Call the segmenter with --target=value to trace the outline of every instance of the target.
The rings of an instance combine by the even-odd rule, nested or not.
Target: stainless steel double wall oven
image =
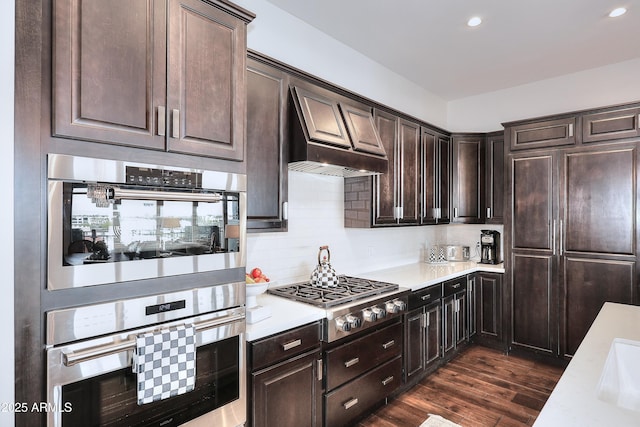
[[[243,425],[246,419],[245,293],[244,273],[246,262],[246,179],[244,175],[181,167],[53,154],[48,157],[47,291],[55,302],[45,307],[46,335],[46,396],[49,408],[47,426],[108,426]],[[193,390],[147,404],[138,404],[136,397],[136,374],[132,372],[132,360],[137,338],[146,333],[169,330],[177,327],[191,327],[195,334],[196,385]]]

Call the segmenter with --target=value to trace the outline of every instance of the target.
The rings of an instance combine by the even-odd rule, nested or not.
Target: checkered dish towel
[[[195,327],[191,325],[184,325],[166,329],[137,335],[132,366],[133,372],[137,374],[137,392],[138,406],[182,394],[193,390],[195,385],[196,361]]]

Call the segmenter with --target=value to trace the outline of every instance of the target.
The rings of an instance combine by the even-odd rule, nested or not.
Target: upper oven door
[[[179,168],[61,155],[49,155],[48,205],[48,289],[55,290],[219,270],[245,267],[246,181],[243,175]]]

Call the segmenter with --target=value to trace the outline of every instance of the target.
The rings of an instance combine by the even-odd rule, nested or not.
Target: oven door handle
[[[63,353],[62,358],[65,366],[72,366],[90,360],[126,351],[133,350],[136,346],[136,337],[130,337],[127,340],[123,341],[90,348],[85,350],[75,351],[67,353]],[[245,313],[239,313],[200,322],[194,324],[197,333],[210,329],[241,321],[245,319]]]
[[[222,201],[222,195],[219,193],[200,193],[165,191],[156,191],[132,189],[124,189],[116,187],[113,187],[113,199],[118,200],[122,199],[139,200],[147,200],[178,201],[186,201],[211,202],[216,203]]]

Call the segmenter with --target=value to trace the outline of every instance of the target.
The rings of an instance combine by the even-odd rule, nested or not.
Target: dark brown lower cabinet
[[[565,355],[573,355],[577,349],[601,308],[604,302],[629,303],[633,302],[635,267],[634,262],[599,259],[584,259],[568,257],[565,262],[565,292],[564,323],[565,327],[563,333],[566,347]]]
[[[354,420],[363,416],[366,410],[371,408],[394,391],[401,382],[402,374],[402,355],[397,357],[383,364],[364,375],[345,385],[326,394],[326,411],[327,415],[326,426],[336,427],[352,425]]]
[[[319,349],[299,356],[271,367],[252,373],[252,425],[257,427],[282,426],[321,426],[322,381],[318,379],[319,375],[317,362],[320,356]]]
[[[322,426],[322,359],[320,339],[320,322],[315,322],[268,337],[247,343],[250,375],[248,377],[248,426],[260,427],[281,426],[285,427]]]
[[[405,315],[405,381],[410,382],[413,378],[417,378],[427,371],[439,361],[441,354],[440,350],[441,346],[442,332],[442,310],[439,298],[435,303],[413,310]]]
[[[366,334],[358,338],[338,341],[325,351],[326,390],[324,400],[325,409],[324,425],[328,427],[348,426],[367,415],[373,407],[384,402],[386,398],[398,389],[402,382],[403,325],[399,317],[381,326],[378,330]]]
[[[504,348],[502,306],[503,278],[503,274],[499,273],[483,272],[478,272],[475,277],[476,295],[476,342],[498,348]]]
[[[461,345],[468,340],[469,336],[468,309],[467,276],[462,277],[445,282],[443,286],[443,290],[444,296],[442,301],[443,319],[443,357],[447,358],[454,354],[455,350]]]

